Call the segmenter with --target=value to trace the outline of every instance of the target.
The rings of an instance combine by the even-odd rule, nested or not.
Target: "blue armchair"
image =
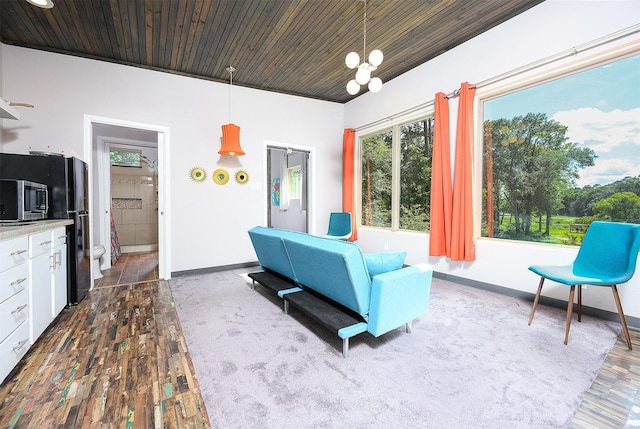
[[[635,271],[640,245],[640,225],[611,222],[593,222],[588,229],[583,240],[576,258],[571,265],[561,266],[547,266],[533,265],[528,269],[541,276],[528,324],[531,324],[542,290],[544,280],[549,279],[570,286],[569,298],[567,312],[564,344],[568,344],[568,339],[572,315],[575,289],[578,285],[578,321],[581,322],[582,292],[581,285],[605,286],[611,287],[629,350],[633,348],[616,285],[630,281]]]
[[[330,215],[329,226],[328,231],[325,237],[334,239],[345,240],[349,239],[352,234],[351,212],[332,212]]]

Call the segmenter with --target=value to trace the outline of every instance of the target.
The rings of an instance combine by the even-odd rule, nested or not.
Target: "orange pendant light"
[[[227,156],[241,156],[246,154],[241,147],[239,138],[240,132],[240,127],[232,123],[222,125],[222,143],[221,148],[218,152],[219,154]],[[232,66],[230,66],[226,69],[230,74],[230,86],[231,84],[229,99],[229,116],[231,119],[231,92],[233,84],[233,73],[236,69]]]
[[[230,123],[222,126],[222,145],[220,151],[218,151],[219,154],[229,156],[241,156],[246,154],[242,149],[240,143],[239,134],[240,136],[240,127],[234,124]]]

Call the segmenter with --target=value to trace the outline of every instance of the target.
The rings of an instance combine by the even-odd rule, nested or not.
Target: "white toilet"
[[[105,248],[101,244],[93,247],[92,251],[93,263],[93,280],[99,279],[103,277],[101,270],[101,258],[106,252]]]

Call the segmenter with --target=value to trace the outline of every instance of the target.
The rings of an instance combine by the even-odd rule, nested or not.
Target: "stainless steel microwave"
[[[48,218],[48,191],[46,185],[24,180],[0,179],[0,222],[12,222],[29,221]]]

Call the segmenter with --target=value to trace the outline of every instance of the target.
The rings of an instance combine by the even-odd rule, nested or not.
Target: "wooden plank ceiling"
[[[40,9],[23,0],[0,0],[0,42],[8,44],[90,58],[216,81],[229,82],[228,65],[236,67],[233,84],[343,103],[354,97],[346,93],[345,85],[356,74],[344,64],[345,54],[355,50],[362,57],[363,50],[364,2],[359,0],[55,0],[52,9]],[[384,61],[374,74],[386,82],[542,2],[544,0],[367,0],[367,52],[377,48],[384,52]]]

